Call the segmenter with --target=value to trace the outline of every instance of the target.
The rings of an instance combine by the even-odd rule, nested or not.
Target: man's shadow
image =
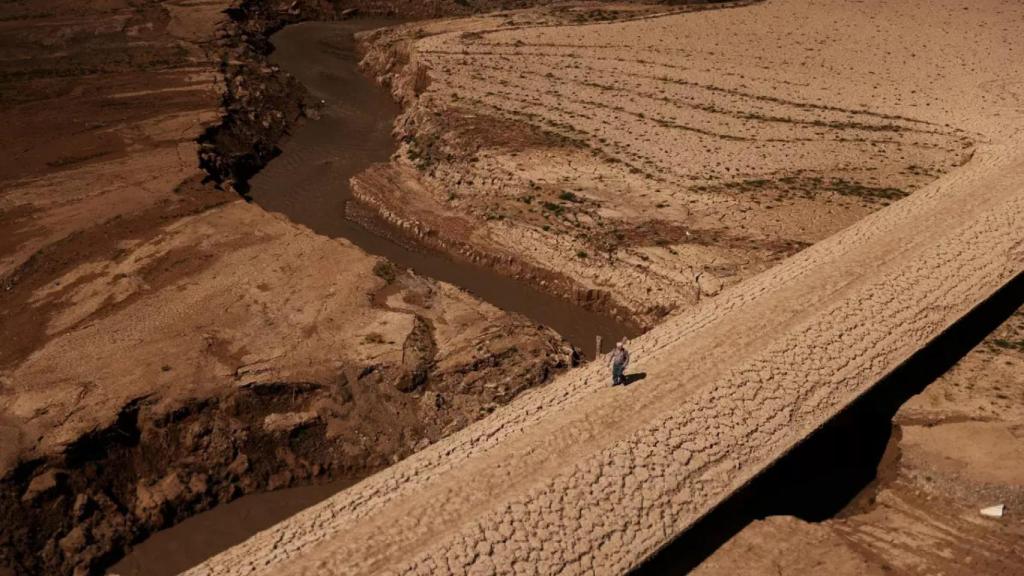
[[[645,379],[647,376],[646,372],[637,372],[639,373],[625,374],[623,377],[623,381],[621,386],[628,386],[632,384],[641,380]]]

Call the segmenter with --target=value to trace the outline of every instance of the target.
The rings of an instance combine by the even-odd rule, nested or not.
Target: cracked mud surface
[[[603,573],[628,569],[791,446],[989,293],[1021,271],[1020,196],[1015,192],[998,193],[968,224],[948,234],[926,234],[938,212],[964,198],[930,188],[842,233],[688,315],[672,320],[644,337],[636,350],[649,377],[634,388],[608,390],[597,370],[581,370],[521,399],[507,410],[301,514],[196,570],[195,574],[293,573],[298,574],[469,571],[521,565],[524,570],[582,572],[598,566]],[[715,364],[716,331],[726,338],[745,327],[758,335],[738,355],[739,341],[730,348],[732,360]],[[906,243],[899,252],[865,274],[863,260],[894,237]],[[928,289],[927,314],[893,288],[906,282]],[[965,256],[966,247],[981,241],[991,248],[990,257]],[[769,325],[757,325],[767,312],[777,320]],[[954,262],[964,275],[942,273]],[[512,487],[502,483],[510,476],[521,480]],[[1010,166],[1019,177],[1024,165]],[[821,256],[829,266],[815,266]],[[967,185],[960,194],[977,192]]]
[[[299,110],[287,82],[224,31],[228,2],[29,0],[1,7],[3,142],[13,153],[0,162],[0,389],[1,573],[97,573],[139,537],[243,493],[331,478],[359,479],[419,450],[416,455],[209,562],[193,573],[474,572],[613,572],[635,564],[744,482],[1022,268],[1020,30],[1020,6],[1001,0],[835,4],[781,0],[729,10],[650,18],[665,6],[575,6],[425,24],[410,51],[408,31],[367,37],[367,68],[385,76],[399,96],[421,95],[410,109],[402,157],[356,181],[366,206],[397,221],[450,232],[430,218],[467,214],[470,236],[438,235],[445,248],[493,260],[493,246],[512,246],[528,256],[509,265],[574,296],[660,318],[673,306],[696,306],[635,343],[637,365],[648,377],[627,388],[609,389],[599,366],[576,370],[499,411],[495,408],[566,367],[569,354],[557,336],[442,284],[395,272],[346,243],[318,237],[205,184],[197,162],[221,161],[225,184],[264,161],[247,156],[262,146],[267,155]],[[944,564],[927,550],[945,541],[927,530],[898,544],[884,537],[919,522],[921,497],[1005,496],[1015,473],[995,464],[1014,453],[1013,392],[985,383],[1006,364],[981,364],[904,415],[906,470],[875,499],[882,504],[810,535],[811,543],[845,543],[870,564],[880,558],[903,571]],[[251,39],[284,20],[324,17],[356,3],[288,2],[244,2],[265,17],[249,20]],[[209,155],[195,140],[225,112],[238,123],[236,155]],[[364,5],[422,16],[423,2],[380,2]],[[927,525],[971,531],[976,523],[949,513]],[[979,555],[1015,551],[982,533]],[[685,184],[673,190],[651,179],[652,170],[667,171]],[[879,212],[809,249],[805,246],[875,211]],[[951,442],[970,452],[951,463],[943,459]],[[427,121],[434,110],[449,113],[445,131]],[[396,199],[423,201],[410,213],[395,210]],[[455,1],[433,4],[432,10],[469,12]],[[594,255],[612,251],[614,275]],[[800,173],[772,172],[799,158]],[[492,411],[484,422],[430,445]],[[585,232],[599,220],[615,233]],[[724,29],[744,41],[717,42]],[[424,187],[410,197],[404,178]],[[497,129],[505,148],[488,148]],[[568,80],[552,87],[548,69]]]
[[[729,52],[759,47],[765,64],[777,66],[774,80],[756,86],[769,95],[781,90],[775,80],[803,82],[785,89],[810,101],[945,126],[973,134],[978,147],[968,164],[683,314],[672,317],[635,342],[636,366],[647,378],[627,388],[607,389],[604,374],[596,365],[571,372],[478,423],[261,534],[195,569],[191,574],[476,573],[617,573],[636,565],[765,468],[983,300],[1024,271],[1024,158],[1021,154],[1022,95],[1003,79],[1021,75],[1017,38],[1002,24],[999,33],[980,37],[952,24],[1021,21],[1016,4],[991,0],[981,8],[954,1],[847,6],[840,31],[825,4],[779,1],[735,10],[682,15],[600,26],[602,42],[685,48],[703,43],[702,31],[721,27],[745,32],[750,42],[706,53],[708,65],[739,66]],[[591,28],[526,27],[500,32],[513,44],[543,35],[571,45],[588,39]],[[933,76],[909,74],[901,58],[871,58],[881,46],[915,60],[915,69],[935,69]],[[910,439],[922,454],[942,441],[917,432]],[[884,32],[897,23],[909,32],[895,39]],[[452,34],[428,38],[428,42],[456,41]],[[835,536],[818,531],[817,542],[835,541]]]

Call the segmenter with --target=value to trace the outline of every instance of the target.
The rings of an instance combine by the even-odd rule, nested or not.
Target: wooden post
[[[597,334],[596,339],[596,349],[595,360],[599,359],[602,353],[602,336]]]

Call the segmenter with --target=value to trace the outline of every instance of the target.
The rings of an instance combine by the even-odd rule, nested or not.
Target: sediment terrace
[[[584,5],[415,24],[366,35],[366,68],[388,84],[407,107],[396,128],[404,143],[392,164],[369,170],[355,179],[354,192],[359,200],[428,242],[545,283],[546,289],[572,297],[584,293],[651,326],[666,316],[754,275],[935,179],[968,159],[974,138],[971,125],[952,123],[933,97],[948,86],[960,92],[940,101],[974,108],[991,98],[961,85],[949,67],[936,66],[936,76],[906,79],[904,63],[880,53],[861,60],[851,56],[864,50],[857,38],[878,35],[882,12],[829,4],[805,9],[804,26],[794,30],[792,15],[801,8],[774,1],[766,4],[728,3],[682,7],[689,12],[653,17],[636,7]],[[897,39],[886,37],[893,54],[921,53],[943,41],[936,26],[922,26]],[[1005,50],[994,37],[992,47]]]
[[[599,366],[575,371],[481,422],[258,536],[196,569],[192,574],[274,574],[490,572],[497,567],[518,572],[618,572],[634,566],[757,474],[992,293],[1024,271],[1024,157],[1012,146],[985,146],[968,166],[684,315],[670,320],[636,342],[636,353],[646,378],[627,388],[609,389]]]

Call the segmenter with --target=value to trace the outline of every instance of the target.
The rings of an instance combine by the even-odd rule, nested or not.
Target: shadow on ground
[[[634,570],[636,575],[681,574],[693,569],[752,521],[774,515],[792,515],[807,521],[818,522],[835,516],[874,480],[892,432],[892,419],[899,408],[949,369],[1024,304],[1024,278],[1021,274],[896,369],[871,390],[729,499]]]
[[[640,373],[624,374],[621,386],[628,386],[634,383],[645,379],[647,376],[646,372],[638,372]]]

